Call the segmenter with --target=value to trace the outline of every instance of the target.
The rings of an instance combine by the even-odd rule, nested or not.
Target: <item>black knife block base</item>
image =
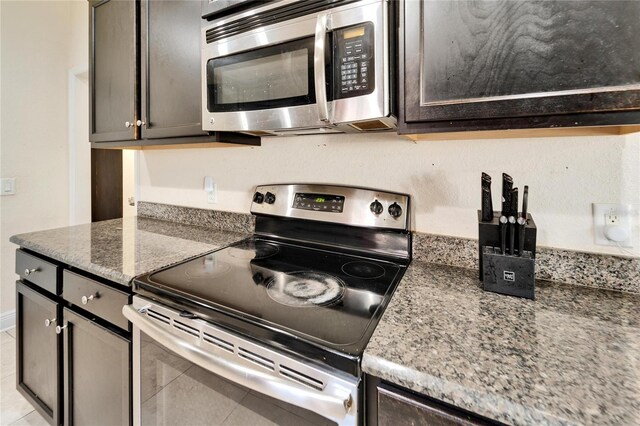
[[[531,299],[535,299],[535,280],[534,276],[535,260],[531,257],[531,253],[524,251],[522,256],[514,256],[501,254],[499,247],[494,247],[486,246],[483,251],[483,265],[484,275],[483,286],[484,290],[502,294]]]
[[[479,243],[479,280],[484,281],[483,248],[487,246],[500,248],[501,244],[500,239],[501,236],[499,219],[501,215],[500,212],[493,212],[493,221],[483,222],[481,211],[478,209]],[[531,215],[527,213],[527,222],[525,226],[525,238],[524,251],[531,253],[531,258],[535,260],[536,246],[536,240],[537,230],[536,225]],[[514,242],[514,248],[517,253],[519,239],[518,224],[513,226],[516,230]],[[509,245],[509,236],[507,231],[507,250]]]

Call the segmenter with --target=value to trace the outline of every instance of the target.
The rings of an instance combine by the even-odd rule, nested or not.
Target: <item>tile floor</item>
[[[48,425],[47,421],[37,412],[33,408],[19,393],[16,389],[16,354],[15,329],[11,329],[0,334],[0,356],[1,360],[0,375],[0,426],[26,425],[39,426]]]

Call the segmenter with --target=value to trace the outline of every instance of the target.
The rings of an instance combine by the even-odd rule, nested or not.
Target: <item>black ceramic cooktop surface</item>
[[[405,267],[390,262],[255,238],[251,238],[226,248],[148,275],[136,280],[137,285],[147,291],[160,290],[163,295],[191,301],[201,306],[242,318],[247,321],[291,334],[303,339],[358,356],[363,350]]]

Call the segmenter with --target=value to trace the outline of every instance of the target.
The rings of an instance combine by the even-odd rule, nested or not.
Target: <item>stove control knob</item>
[[[265,195],[265,202],[269,204],[273,204],[275,202],[276,198],[276,197],[273,193],[267,192]]]
[[[389,206],[388,211],[390,215],[394,218],[397,218],[401,216],[402,214],[402,210],[401,206],[394,202],[394,203]]]
[[[375,200],[370,204],[370,208],[371,212],[377,215],[381,214],[382,213],[384,209],[382,204],[377,200]]]
[[[260,204],[262,203],[264,199],[264,195],[263,194],[259,192],[255,192],[254,196],[253,197],[253,202]]]

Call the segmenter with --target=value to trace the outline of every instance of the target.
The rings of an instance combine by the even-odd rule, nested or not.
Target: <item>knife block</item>
[[[495,247],[485,246],[483,250],[483,267],[484,273],[483,288],[486,291],[531,299],[535,299],[535,261],[530,252],[524,251],[522,256],[515,256],[502,254],[499,247]]]
[[[484,281],[483,248],[487,246],[499,248],[501,246],[500,239],[500,226],[499,219],[501,215],[500,212],[493,211],[493,218],[491,222],[482,222],[481,210],[478,210],[479,240],[479,280]],[[525,235],[524,252],[530,252],[531,259],[535,259],[536,243],[536,238],[537,230],[536,225],[531,215],[527,213],[527,222],[525,226]],[[516,232],[514,247],[516,251],[519,245],[519,234]],[[508,246],[508,237],[507,235],[507,248]]]

